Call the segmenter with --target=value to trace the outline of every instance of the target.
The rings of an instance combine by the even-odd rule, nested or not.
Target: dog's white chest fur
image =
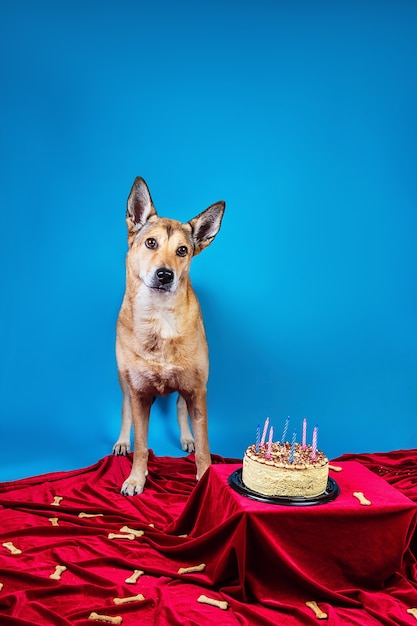
[[[163,341],[178,336],[178,320],[169,298],[165,295],[164,299],[160,302],[156,303],[154,298],[139,293],[136,298],[134,318],[134,331],[136,336],[140,342],[146,344],[149,340],[150,336]]]

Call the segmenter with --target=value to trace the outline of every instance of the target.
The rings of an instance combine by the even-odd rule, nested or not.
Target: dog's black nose
[[[156,272],[156,274],[157,278],[160,283],[160,284],[164,285],[172,282],[174,278],[174,273],[173,271],[166,268],[159,268]]]

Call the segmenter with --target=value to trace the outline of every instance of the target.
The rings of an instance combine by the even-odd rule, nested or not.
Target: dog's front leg
[[[206,404],[206,391],[205,389],[185,397],[189,413],[194,436],[195,446],[195,459],[197,472],[196,477],[198,481],[211,464],[211,460],[208,437],[207,405]]]
[[[187,407],[186,402],[182,396],[178,394],[177,403],[177,418],[179,426],[180,432],[180,441],[182,449],[183,450],[190,453],[195,450],[195,446],[194,439],[189,426],[188,419],[188,411]]]
[[[129,476],[122,485],[121,492],[124,495],[131,496],[137,494],[142,494],[148,472],[147,468],[148,454],[147,440],[148,436],[148,429],[150,410],[153,400],[152,396],[144,396],[131,389],[131,403],[134,433],[134,450],[132,468]]]
[[[113,447],[113,454],[126,456],[130,451],[130,439],[132,423],[132,413],[130,391],[127,379],[120,371],[118,374],[123,397],[122,408],[122,423],[120,433],[118,439]]]

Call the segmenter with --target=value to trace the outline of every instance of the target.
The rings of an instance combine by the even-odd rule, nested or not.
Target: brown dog
[[[128,495],[141,494],[146,480],[148,455],[147,440],[150,409],[155,396],[178,392],[177,413],[182,448],[189,452],[194,450],[198,480],[211,463],[208,439],[206,396],[206,386],[208,375],[208,350],[199,303],[192,288],[189,273],[191,260],[212,242],[220,227],[225,207],[224,201],[217,202],[187,223],[159,217],[156,212],[147,185],[139,176],[134,182],[127,203],[128,250],[126,262],[126,289],[117,324],[116,352],[119,378],[123,394],[122,423],[120,434],[112,453],[125,456],[130,450],[130,435],[132,424],[134,428],[134,453],[131,473],[122,485],[121,494]],[[194,438],[188,424],[188,413],[190,417]]]

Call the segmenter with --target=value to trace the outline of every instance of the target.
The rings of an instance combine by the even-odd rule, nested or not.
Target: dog
[[[128,496],[142,493],[146,482],[148,454],[147,444],[150,409],[156,396],[178,392],[177,411],[181,446],[184,451],[195,452],[196,478],[200,479],[211,463],[208,435],[206,392],[209,360],[205,331],[200,306],[190,281],[189,271],[192,258],[212,243],[220,228],[226,204],[220,200],[186,223],[158,216],[147,185],[143,178],[136,177],[127,200],[126,220],[128,233],[128,250],[126,258],[126,289],[117,322],[116,335],[116,355],[119,381],[122,391],[122,423],[119,437],[113,448],[114,455],[127,455],[130,451],[130,438],[132,423],[134,435],[134,451],[131,471],[121,487],[121,494]],[[191,422],[192,432],[189,425],[188,414]]]

